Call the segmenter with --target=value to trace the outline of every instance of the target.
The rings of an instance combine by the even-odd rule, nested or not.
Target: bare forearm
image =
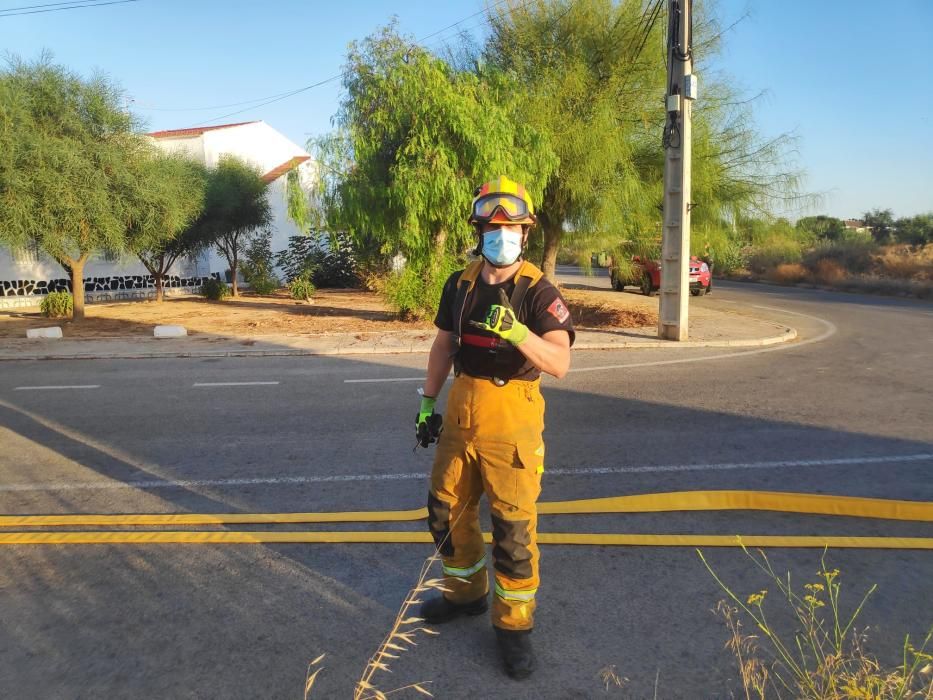
[[[530,331],[524,341],[517,346],[527,359],[539,369],[559,379],[564,377],[568,372],[570,364],[570,356],[569,337],[565,331],[554,331],[547,333],[542,337]]]
[[[430,352],[428,361],[427,374],[424,385],[425,396],[437,397],[441,390],[450,372],[453,363],[451,355],[452,349],[452,336],[449,332],[439,331],[435,339]]]

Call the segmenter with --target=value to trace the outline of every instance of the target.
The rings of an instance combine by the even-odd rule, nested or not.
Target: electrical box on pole
[[[682,341],[688,340],[688,316],[689,288],[692,129],[691,131],[692,103],[698,92],[698,82],[692,71],[691,0],[668,0],[668,85],[666,101],[667,117],[664,133],[665,160],[664,179],[664,220],[662,234],[659,324],[659,338]]]

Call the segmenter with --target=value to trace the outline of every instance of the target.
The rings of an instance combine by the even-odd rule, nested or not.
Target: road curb
[[[574,345],[575,350],[602,350],[648,348],[664,348],[668,349],[691,348],[751,347],[760,347],[778,344],[795,340],[798,336],[797,329],[787,326],[779,335],[753,339],[695,341],[684,341],[680,342],[663,340],[621,341],[610,343],[581,342]]]
[[[421,354],[427,354],[430,350],[430,343],[417,348],[414,344],[402,345],[393,348],[376,346],[377,341],[355,344],[346,347],[268,350],[227,350],[136,352],[53,354],[44,353],[16,356],[0,356],[0,361],[89,360],[198,358],[325,356]],[[781,334],[762,338],[734,340],[687,341],[682,342],[659,340],[622,340],[609,342],[581,341],[574,345],[575,350],[664,349],[739,347],[760,347],[793,341],[798,335],[796,329],[786,326]]]

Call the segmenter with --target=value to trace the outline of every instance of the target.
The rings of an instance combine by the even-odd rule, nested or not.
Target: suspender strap
[[[455,346],[453,352],[455,363],[455,370],[459,373],[459,363],[457,359],[461,346],[465,342],[470,345],[481,346],[472,335],[468,341],[463,335],[463,326],[472,305],[467,303],[483,266],[483,261],[479,260],[467,267],[459,278],[454,307],[454,334]],[[519,321],[523,322],[523,304],[529,289],[540,281],[544,273],[530,262],[524,260],[514,278],[515,286],[509,301]],[[496,375],[503,374],[499,371],[507,366],[517,351],[513,344],[490,337],[488,346],[495,354]],[[504,384],[508,379],[494,378],[497,384]]]
[[[470,264],[461,274],[458,283],[454,306],[454,336],[455,346],[453,350],[454,356],[459,352],[463,331],[464,317],[467,312],[466,307],[467,297],[472,290],[483,266],[483,261],[479,260]]]

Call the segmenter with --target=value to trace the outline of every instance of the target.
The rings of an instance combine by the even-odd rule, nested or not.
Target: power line
[[[6,10],[0,10],[0,18],[22,15],[28,15],[94,7],[132,3],[138,2],[141,0],[111,0],[104,2],[97,2],[88,4],[60,3],[52,3],[45,5],[26,6],[18,8],[10,8]],[[34,8],[44,8],[48,9],[31,9]],[[58,6],[60,5],[69,5],[67,6]],[[24,11],[15,11],[17,10],[26,10]]]
[[[343,72],[318,82],[281,95],[272,99],[232,112],[199,123],[195,126],[204,126],[223,119],[286,99],[295,95],[299,94],[341,78],[347,73]]]
[[[172,112],[207,111],[247,105],[262,106],[266,104],[271,104],[267,100],[275,101],[295,95],[308,89],[322,85],[342,77],[345,73],[341,73],[309,86],[292,90],[238,102],[200,107],[182,108],[168,108],[137,106],[146,111],[161,111]],[[496,0],[489,8],[481,10],[443,28],[425,36],[416,41],[414,45],[419,45],[430,39],[462,24],[473,18],[483,14],[487,14],[498,6],[505,4],[509,0]],[[437,42],[432,42],[427,48],[438,46],[448,39],[442,39]],[[484,22],[489,22],[487,18],[467,28],[471,29],[479,26]],[[527,0],[522,6],[526,5],[532,0]],[[252,107],[247,107],[243,111],[247,111]],[[231,116],[239,112],[226,115]]]
[[[244,101],[224,104],[189,108],[171,108],[149,107],[142,105],[136,105],[141,109],[148,111],[183,112],[200,111],[207,111],[253,104],[265,100],[285,96],[290,94],[295,91],[284,92]],[[136,100],[131,101],[136,102]]]
[[[500,6],[509,0],[496,0],[491,7],[483,9],[447,26],[442,29],[422,37],[417,43],[420,44],[427,40],[459,25],[473,18],[483,14],[489,14],[492,9],[497,6]]]
[[[43,4],[8,8],[0,9],[0,13],[12,12],[22,10],[29,10],[38,8],[57,7],[67,5],[79,5],[93,1],[91,0],[69,0],[65,2],[49,3]]]
[[[203,126],[264,106],[287,99],[296,95],[342,78],[349,73],[345,71],[313,84],[288,92],[273,96],[269,99],[252,105],[199,123],[194,126]],[[426,39],[442,33],[472,18],[485,13],[491,19],[490,11],[497,6],[500,6],[509,0],[498,0],[492,7],[473,14],[440,30],[434,32],[415,41],[412,47],[421,45]],[[525,7],[533,0],[525,0],[516,10]],[[572,7],[572,1],[569,6]]]
[[[663,2],[663,0],[658,0],[652,12],[645,32],[640,44],[633,57],[632,62],[633,67],[637,62],[644,47],[661,13]]]

